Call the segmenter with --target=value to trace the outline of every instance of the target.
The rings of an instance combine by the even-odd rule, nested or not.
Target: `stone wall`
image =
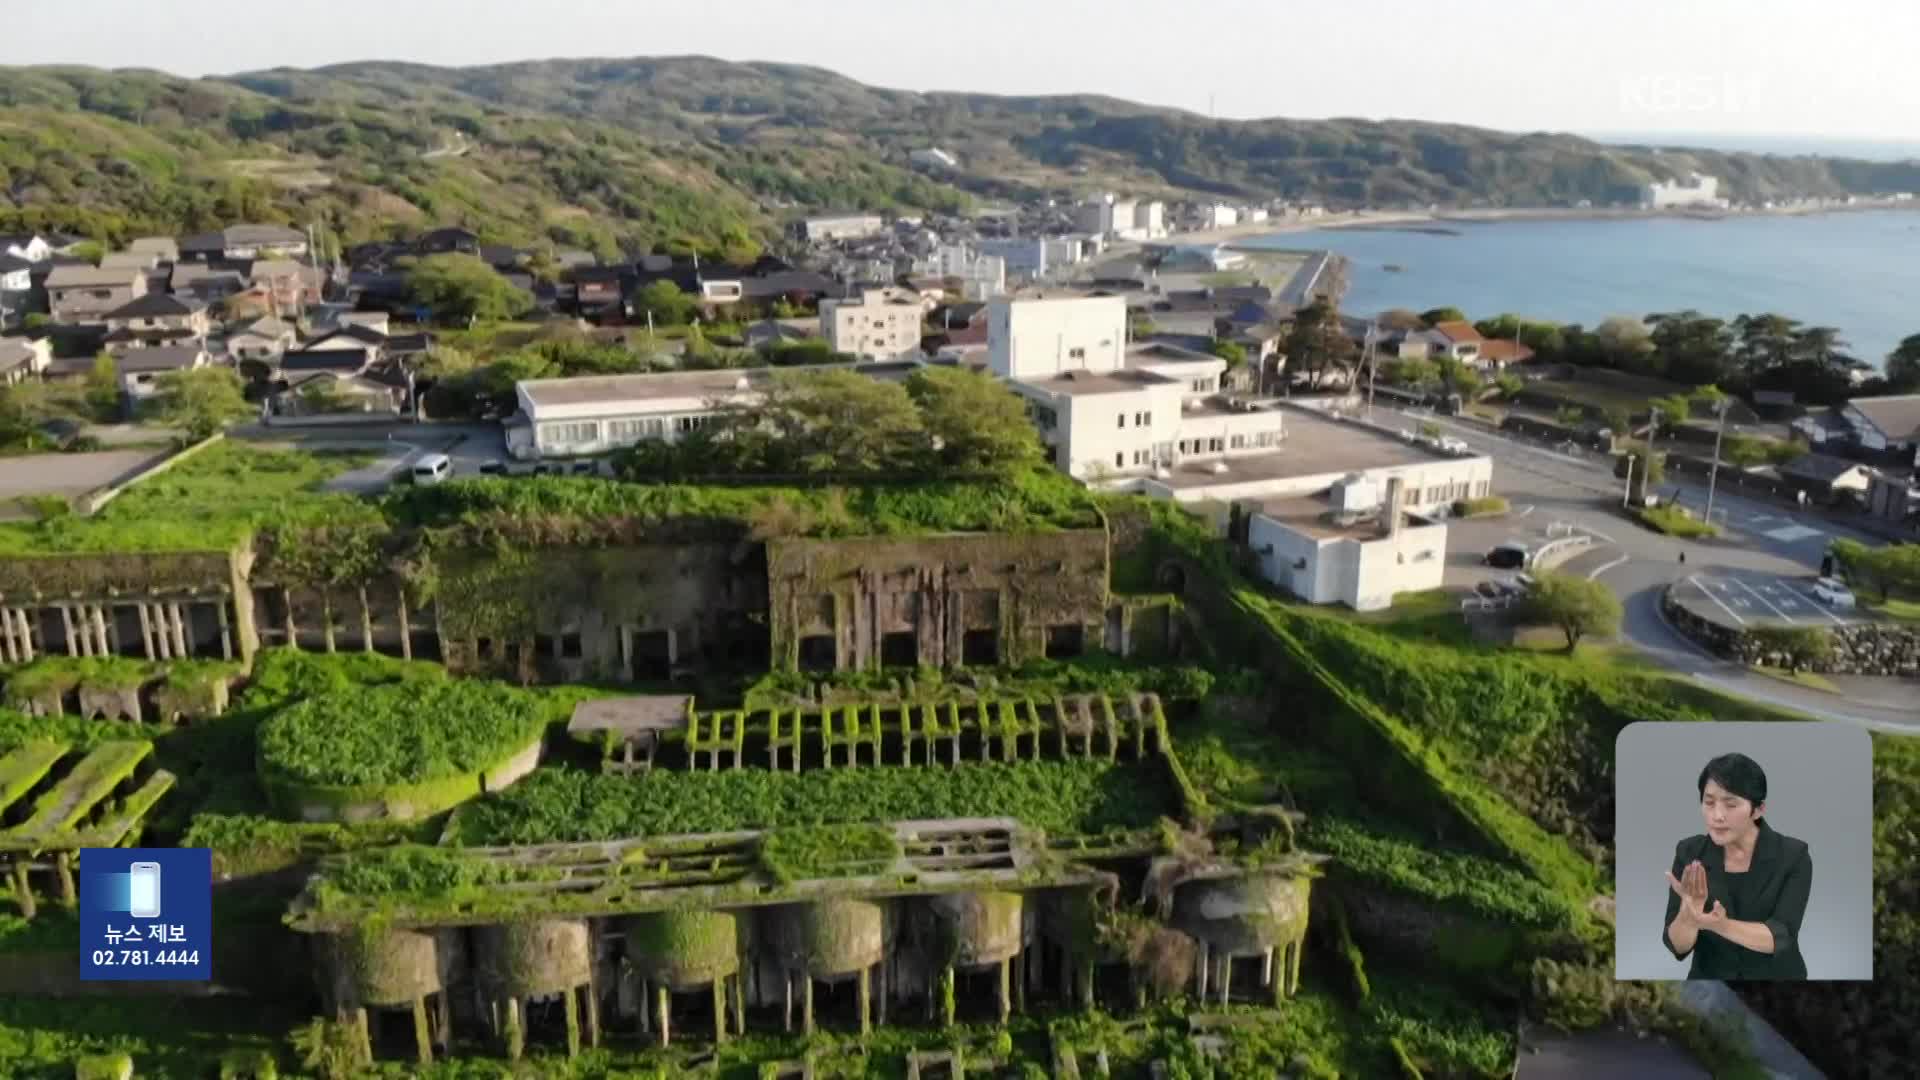
[[[955,534],[907,539],[778,540],[767,543],[767,574],[773,666],[790,670],[867,669],[883,665],[950,667],[965,664],[1012,664],[1099,647],[1106,637],[1109,565],[1106,533],[1096,529],[1024,535]]]
[[[0,559],[0,663],[21,663],[48,656],[90,657],[115,655],[155,660],[194,658],[248,660],[257,647],[251,596],[244,584],[253,560],[250,551],[164,552],[19,556]]]
[[[1920,676],[1920,627],[1892,624],[1864,623],[1842,626],[1809,628],[1830,638],[1833,649],[1827,661],[1806,666],[1806,670],[1822,673],[1910,677]],[[1787,656],[1768,649],[1765,643],[1746,631],[1719,624],[1693,612],[1675,601],[1669,592],[1662,595],[1662,609],[1667,619],[1678,631],[1722,657],[1752,665],[1789,667]]]

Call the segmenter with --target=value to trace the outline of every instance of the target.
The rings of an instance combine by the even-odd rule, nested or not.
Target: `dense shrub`
[[[260,732],[260,761],[264,774],[302,784],[327,785],[403,784],[472,774],[498,765],[541,735],[549,715],[538,696],[506,686],[474,681],[418,682],[316,696],[293,704],[263,722]]]

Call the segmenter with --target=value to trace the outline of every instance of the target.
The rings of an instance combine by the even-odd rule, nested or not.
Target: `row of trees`
[[[821,372],[775,372],[756,392],[754,401],[714,401],[720,414],[672,443],[648,441],[623,452],[615,466],[623,477],[652,480],[734,475],[905,475],[1006,473],[1038,463],[1042,449],[1022,399],[991,377],[964,368],[920,368],[903,384],[844,369]]]
[[[1831,546],[1835,559],[1854,583],[1877,590],[1883,601],[1896,594],[1920,599],[1920,544],[1911,543],[1874,547],[1848,539],[1839,539]]]

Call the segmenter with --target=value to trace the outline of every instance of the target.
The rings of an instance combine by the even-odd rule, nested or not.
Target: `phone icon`
[[[161,865],[156,862],[133,862],[130,868],[130,914],[137,918],[155,918],[161,914]]]

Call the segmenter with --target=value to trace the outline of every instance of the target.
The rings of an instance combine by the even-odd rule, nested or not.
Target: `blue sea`
[[[1272,235],[1243,242],[1248,246],[1334,250],[1351,260],[1344,311],[1364,315],[1392,308],[1458,307],[1475,319],[1506,313],[1593,326],[1607,317],[1692,309],[1729,319],[1740,313],[1777,312],[1810,324],[1837,327],[1857,358],[1878,365],[1901,338],[1920,332],[1920,211],[1893,210],[1695,220],[1681,218],[1421,223],[1459,233],[1439,236],[1407,229],[1323,229]]]

